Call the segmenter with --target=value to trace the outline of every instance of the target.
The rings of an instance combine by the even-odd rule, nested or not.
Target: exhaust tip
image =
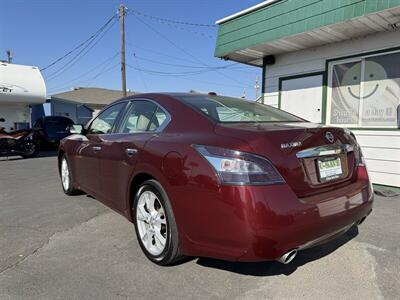
[[[298,252],[298,250],[297,249],[294,249],[290,250],[284,254],[279,258],[276,260],[283,264],[289,264],[296,256]]]

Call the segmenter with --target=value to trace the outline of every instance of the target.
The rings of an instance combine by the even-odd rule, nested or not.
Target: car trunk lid
[[[235,137],[247,142],[256,154],[266,157],[272,162],[285,180],[291,187],[298,197],[304,197],[330,190],[342,185],[346,185],[354,179],[355,158],[353,148],[355,141],[353,137],[345,132],[342,128],[326,127],[312,123],[292,122],[290,123],[218,123],[215,127],[215,132],[220,135]]]

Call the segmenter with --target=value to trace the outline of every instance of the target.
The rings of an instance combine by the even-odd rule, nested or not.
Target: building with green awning
[[[328,125],[350,128],[355,134],[364,151],[371,176],[374,183],[395,186],[400,186],[400,125],[399,117],[400,93],[400,0],[269,0],[217,21],[219,27],[215,53],[216,57],[259,67],[263,75],[261,101],[299,116],[307,120]]]

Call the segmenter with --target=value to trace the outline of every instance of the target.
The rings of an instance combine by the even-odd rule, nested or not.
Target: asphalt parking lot
[[[142,253],[136,240],[132,225],[122,217],[86,195],[67,197],[62,192],[57,173],[56,156],[44,155],[40,158],[25,160],[0,158],[0,299],[221,299],[398,299],[400,292],[400,197],[387,198],[376,197],[374,211],[359,229],[353,228],[344,236],[328,244],[301,252],[292,264],[284,266],[276,262],[254,263],[233,263],[203,258],[191,258],[174,267],[159,267],[149,262]]]

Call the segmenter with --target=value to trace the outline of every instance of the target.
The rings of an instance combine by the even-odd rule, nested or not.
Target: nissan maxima
[[[212,95],[175,93],[157,94],[137,95],[117,101],[104,108],[87,126],[73,125],[69,131],[73,134],[61,141],[58,158],[62,187],[67,196],[84,191],[125,217],[134,224],[138,241],[145,255],[153,262],[162,265],[172,264],[185,256],[201,256],[233,261],[256,261],[277,260],[286,264],[294,259],[298,251],[337,238],[351,227],[359,225],[372,210],[373,193],[363,155],[354,135],[346,129],[313,124],[293,115],[266,105],[234,98]]]

